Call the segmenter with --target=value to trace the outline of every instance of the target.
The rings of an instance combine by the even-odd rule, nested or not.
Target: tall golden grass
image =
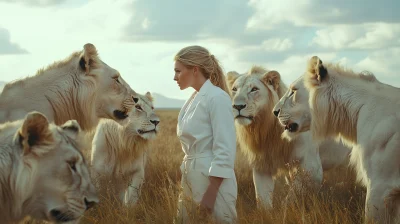
[[[286,207],[282,203],[288,192],[288,188],[283,178],[278,178],[273,196],[274,208],[270,210],[258,209],[256,205],[254,188],[250,166],[238,147],[235,169],[238,185],[238,198],[237,203],[238,223],[275,223],[298,223],[339,224],[362,223],[364,212],[365,189],[356,184],[354,172],[345,165],[324,173],[324,181],[317,194],[308,194],[302,197],[297,197],[295,201]],[[88,211],[82,219],[80,223],[162,223],[169,224],[173,223],[176,212],[181,179],[179,167],[184,155],[181,149],[179,141],[176,135],[176,128],[178,111],[164,110],[159,111],[161,129],[156,140],[153,141],[151,149],[148,153],[148,159],[145,172],[145,181],[142,187],[140,199],[136,205],[129,207],[124,207],[114,202],[110,195],[100,195],[101,202],[94,208]],[[86,152],[86,156],[89,158],[90,152]],[[32,220],[25,223],[34,223]]]

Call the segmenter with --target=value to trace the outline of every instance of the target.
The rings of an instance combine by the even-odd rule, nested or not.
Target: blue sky
[[[171,0],[167,1],[151,0],[0,0],[0,62],[1,80],[10,81],[30,75],[34,75],[37,70],[57,60],[63,59],[76,50],[81,50],[85,43],[90,42],[96,46],[102,59],[111,66],[119,70],[126,81],[138,92],[157,92],[169,97],[186,99],[193,90],[180,91],[173,79],[173,55],[184,46],[195,44],[207,47],[221,62],[225,72],[233,70],[244,72],[254,65],[261,65],[280,72],[285,83],[289,84],[304,72],[307,59],[316,54],[324,61],[338,62],[357,71],[368,70],[374,73],[379,80],[400,87],[400,60],[400,1],[396,0],[334,0],[249,0]]]

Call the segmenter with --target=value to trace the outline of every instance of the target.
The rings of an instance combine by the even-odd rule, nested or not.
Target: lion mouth
[[[153,133],[153,131],[156,135],[157,133],[156,129],[151,129],[153,130],[144,131],[146,130],[138,130],[138,133],[141,135],[148,133]]]
[[[245,118],[246,119],[252,120],[255,118],[252,116],[248,116],[238,115],[234,118],[237,119],[241,119]]]
[[[114,117],[120,120],[123,120],[127,118],[128,117],[128,113],[124,111],[118,110],[114,110],[113,115],[114,113]]]
[[[71,212],[64,212],[64,213],[58,210],[55,209],[50,212],[50,213],[53,218],[57,222],[67,222],[75,220],[72,216],[73,215],[69,213]]]
[[[298,124],[296,123],[289,123],[291,124],[286,124],[285,126],[285,130],[288,130],[290,132],[296,132],[298,129]]]

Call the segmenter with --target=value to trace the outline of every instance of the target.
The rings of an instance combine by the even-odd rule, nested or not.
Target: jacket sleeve
[[[209,108],[209,113],[211,122],[213,138],[213,142],[212,149],[214,156],[211,166],[209,170],[209,176],[212,176],[224,178],[232,178],[234,174],[234,167],[236,152],[236,135],[234,123],[234,116],[233,114],[231,100],[228,94],[219,94],[211,98]]]

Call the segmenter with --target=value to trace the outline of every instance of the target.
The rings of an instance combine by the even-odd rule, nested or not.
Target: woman
[[[179,51],[175,57],[175,74],[174,79],[182,90],[191,87],[196,90],[182,108],[178,117],[177,134],[180,140],[185,155],[181,166],[183,190],[179,198],[178,211],[178,221],[185,223],[197,221],[189,218],[193,211],[193,205],[200,205],[200,210],[212,215],[217,222],[228,223],[234,223],[237,216],[236,212],[237,184],[234,169],[234,164],[236,153],[236,137],[232,107],[223,72],[216,58],[206,49],[200,46],[188,46]],[[188,201],[195,203],[184,203]]]

